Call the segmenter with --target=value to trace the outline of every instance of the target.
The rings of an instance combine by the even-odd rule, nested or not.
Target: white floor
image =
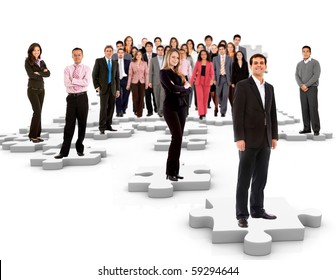
[[[246,279],[247,275],[266,277],[276,269],[275,280],[290,275],[301,276],[320,275],[330,275],[332,270],[328,253],[334,249],[333,239],[335,235],[333,184],[332,178],[333,164],[326,161],[329,154],[335,154],[335,139],[319,142],[288,142],[280,139],[277,150],[272,151],[266,197],[285,197],[293,207],[301,209],[314,207],[322,211],[323,217],[322,227],[317,229],[306,228],[305,240],[301,242],[273,242],[271,255],[261,257],[253,257],[243,254],[242,244],[211,244],[211,229],[191,229],[188,224],[188,214],[192,208],[205,206],[205,198],[222,196],[234,198],[237,172],[238,156],[233,139],[232,125],[224,126],[209,126],[207,148],[202,151],[182,150],[181,163],[187,165],[200,163],[211,166],[212,182],[210,191],[175,192],[173,198],[159,199],[148,198],[147,193],[128,193],[127,182],[137,167],[145,165],[165,165],[167,152],[154,151],[154,142],[163,131],[152,132],[136,131],[132,138],[97,141],[90,139],[84,140],[87,146],[106,147],[108,156],[97,166],[77,167],[67,167],[58,171],[45,171],[38,167],[29,167],[30,153],[13,153],[1,151],[1,233],[0,245],[4,279],[99,279],[97,270],[104,267],[147,268],[154,266],[161,268],[179,268],[190,271],[179,279],[190,279],[192,266],[239,267],[240,274],[238,279]],[[279,129],[301,129],[301,124],[280,127]],[[61,138],[63,134],[50,134],[55,138]],[[196,112],[192,106],[190,114],[196,117]],[[272,260],[272,262],[255,262],[255,260]],[[213,108],[207,117],[212,120]]]

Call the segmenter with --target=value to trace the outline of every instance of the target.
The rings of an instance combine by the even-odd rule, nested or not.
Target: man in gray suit
[[[227,110],[227,103],[229,92],[229,87],[231,83],[232,65],[232,58],[226,54],[226,47],[223,43],[218,46],[218,56],[214,57],[213,61],[215,77],[216,93],[219,99],[220,109],[221,113],[221,117],[225,117]]]
[[[164,46],[160,45],[156,47],[157,56],[152,58],[150,62],[149,69],[149,87],[153,89],[154,96],[157,108],[158,114],[161,118],[163,115],[163,104],[165,96],[165,93],[163,88],[160,82],[160,70],[162,69],[164,58]]]

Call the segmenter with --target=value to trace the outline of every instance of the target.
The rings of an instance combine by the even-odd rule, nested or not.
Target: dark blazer
[[[191,91],[191,87],[187,89],[183,86],[181,77],[174,72],[170,69],[161,69],[160,72],[160,80],[161,84],[165,91],[165,95],[164,106],[169,108],[173,110],[178,110],[179,107],[185,107],[189,105],[188,100],[188,96]]]
[[[249,77],[249,72],[248,65],[246,61],[244,61],[241,68],[238,63],[239,62],[233,62],[232,67],[232,73],[231,80],[232,84],[236,84],[240,81]]]
[[[100,87],[100,93],[103,94],[107,94],[108,84],[108,67],[105,56],[104,58],[100,58],[96,59],[94,67],[92,72],[92,76],[93,84],[95,89],[99,87]],[[116,91],[120,91],[120,86],[119,69],[118,62],[116,61],[111,60],[112,62],[112,78],[111,85],[112,93],[115,97]]]
[[[38,64],[30,65],[28,58],[25,61],[25,67],[28,77],[29,77],[28,82],[28,87],[38,88],[40,89],[44,89],[44,84],[43,77],[48,77],[50,76],[50,72],[49,70],[45,72],[43,70],[48,68],[43,60],[40,61],[40,66],[36,65]],[[34,72],[38,72],[40,75],[34,73]]]
[[[144,62],[145,61],[148,65],[148,59],[146,51],[143,55]],[[150,58],[153,58],[157,56],[157,54],[152,52],[152,57]]]
[[[265,125],[266,123],[267,138],[270,148],[272,144],[272,139],[278,139],[278,130],[276,106],[273,86],[265,82],[265,110],[263,106],[259,91],[252,77],[241,81],[237,83],[234,97],[233,108],[233,119],[234,141],[245,140],[246,148],[260,148],[264,141],[264,135]]]
[[[131,63],[131,60],[126,59],[122,60],[124,61],[124,70],[127,76],[125,77],[121,80],[120,79],[121,83],[123,83],[126,88],[127,84],[128,78],[130,63]]]

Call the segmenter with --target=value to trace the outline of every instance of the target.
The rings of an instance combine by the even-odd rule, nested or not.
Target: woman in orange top
[[[214,70],[213,65],[210,59],[210,56],[206,50],[201,50],[199,53],[198,59],[195,66],[191,80],[191,85],[195,84],[196,89],[197,105],[199,117],[201,120],[205,117],[207,113],[208,103],[210,88],[213,83],[214,77]]]

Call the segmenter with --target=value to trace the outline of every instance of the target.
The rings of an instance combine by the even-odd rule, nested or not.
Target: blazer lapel
[[[268,108],[271,101],[271,93],[269,85],[266,82],[265,85],[265,109]]]
[[[253,94],[255,95],[258,101],[258,102],[262,108],[263,109],[264,109],[260,94],[260,93],[256,85],[254,80],[253,80],[252,76],[248,79],[250,79],[250,83]]]

